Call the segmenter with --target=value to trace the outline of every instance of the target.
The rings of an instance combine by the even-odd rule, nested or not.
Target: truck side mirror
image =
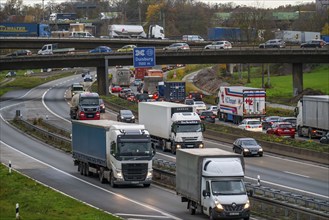
[[[247,191],[247,195],[251,197],[253,196],[254,191],[251,189]]]
[[[206,129],[205,124],[201,123],[201,130],[202,132],[206,131]]]
[[[298,107],[295,107],[294,112],[295,117],[297,117],[299,113],[299,111]]]
[[[210,196],[210,192],[206,190],[203,190],[202,193],[203,197],[209,197]]]

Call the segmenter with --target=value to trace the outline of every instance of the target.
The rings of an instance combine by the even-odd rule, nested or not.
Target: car
[[[273,39],[266,41],[266,42],[259,45],[259,48],[285,48],[286,46],[285,42],[281,39]]]
[[[131,93],[127,93],[126,95],[126,99],[129,101],[134,102],[136,101],[136,96],[132,91]]]
[[[16,76],[16,72],[14,71],[10,71],[4,76],[8,78],[9,77],[15,77]]]
[[[135,123],[135,117],[132,112],[131,110],[120,110],[118,115],[117,117],[117,121],[122,122],[131,123]]]
[[[99,46],[89,51],[89,53],[107,53],[112,52],[112,49],[110,47],[106,46]]]
[[[125,88],[121,90],[118,95],[120,98],[124,98],[125,100],[126,96],[126,93],[130,93],[133,91],[129,88]]]
[[[268,116],[267,118],[266,116],[262,122],[263,130],[268,130],[266,129],[271,128],[274,123],[279,121],[280,117],[281,116]]]
[[[218,107],[216,106],[210,106],[206,109],[209,111],[212,111],[214,115],[216,115],[217,117],[218,111]]]
[[[293,128],[292,124],[288,122],[278,122],[273,124],[272,128],[267,129],[266,133],[278,136],[287,137],[295,138],[295,134],[296,132],[295,128]]]
[[[204,111],[208,108],[207,107],[203,101],[194,101],[194,102],[193,106],[197,113]]]
[[[199,116],[200,116],[200,119],[207,122],[215,123],[215,121],[216,115],[211,111],[202,111]]]
[[[327,144],[329,144],[329,132],[327,132],[326,135],[320,138],[320,143]]]
[[[326,44],[327,43],[323,40],[319,39],[314,39],[312,40],[311,40],[301,44],[300,47],[303,48],[321,48],[325,46]]]
[[[113,93],[117,93],[122,92],[120,91],[124,88],[121,87],[116,85],[117,86],[112,86],[111,91]]]
[[[135,79],[134,82],[134,86],[138,86],[141,85],[142,81],[141,79]]]
[[[105,103],[104,103],[103,99],[99,99],[100,113],[105,113]]]
[[[163,50],[166,50],[164,51],[169,50],[173,51],[184,50],[189,50],[190,48],[188,44],[186,43],[174,43],[168,46],[163,48]]]
[[[232,44],[228,41],[214,41],[216,42],[212,42],[212,44],[207,45],[203,48],[206,49],[230,49],[232,48]]]
[[[92,76],[88,74],[84,76],[83,81],[86,82],[92,82],[93,80]]]
[[[240,154],[241,154],[244,156],[255,156],[257,155],[261,157],[263,156],[263,150],[262,148],[255,139],[251,138],[239,138],[235,140],[233,144],[233,152]]]
[[[34,74],[34,71],[32,70],[27,70],[24,74],[24,76],[30,76]]]
[[[187,105],[193,105],[194,104],[194,100],[192,99],[185,99],[184,103]]]
[[[262,132],[262,122],[260,120],[256,119],[243,119],[239,125],[237,126],[240,128],[248,131],[261,132]]]
[[[138,46],[135,45],[127,45],[123,46],[123,47],[118,49],[117,52],[129,52],[134,51],[132,50]]]
[[[296,124],[297,118],[295,117],[279,117],[281,118],[277,121],[279,122],[288,122],[292,124],[292,127],[296,129]]]
[[[149,94],[145,93],[139,93],[135,95],[135,101],[138,102],[147,102],[149,99]]]
[[[22,50],[17,50],[7,55],[8,56],[28,56],[32,55],[32,52],[29,50],[24,49]]]

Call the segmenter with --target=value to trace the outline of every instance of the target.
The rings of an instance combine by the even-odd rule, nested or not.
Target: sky
[[[232,2],[236,5],[245,5],[254,7],[267,8],[275,8],[277,7],[291,4],[292,5],[297,5],[307,3],[313,3],[316,1],[314,0],[198,0],[203,2],[212,4],[217,3],[227,3]],[[23,0],[23,4],[33,5],[34,4],[42,4],[42,0]],[[57,3],[66,2],[71,0],[54,0],[56,4]],[[44,2],[46,5],[49,0],[44,0]],[[4,2],[7,0],[0,0],[0,2]]]

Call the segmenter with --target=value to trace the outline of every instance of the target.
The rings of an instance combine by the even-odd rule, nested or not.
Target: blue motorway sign
[[[135,68],[144,67],[152,67],[156,65],[155,58],[155,48],[153,47],[138,47],[133,49],[133,60],[134,66]]]

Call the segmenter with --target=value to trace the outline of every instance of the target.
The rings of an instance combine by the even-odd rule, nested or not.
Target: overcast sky
[[[279,6],[289,5],[289,4],[293,5],[297,5],[305,3],[311,3],[316,1],[314,0],[198,0],[207,3],[227,3],[232,2],[237,5],[244,5],[256,7],[267,8],[275,8]],[[42,4],[42,0],[23,0],[23,4]],[[53,0],[57,3],[66,2],[72,0]],[[44,0],[44,3],[46,4],[50,1],[48,0]],[[6,0],[0,0],[0,2],[6,2]]]

